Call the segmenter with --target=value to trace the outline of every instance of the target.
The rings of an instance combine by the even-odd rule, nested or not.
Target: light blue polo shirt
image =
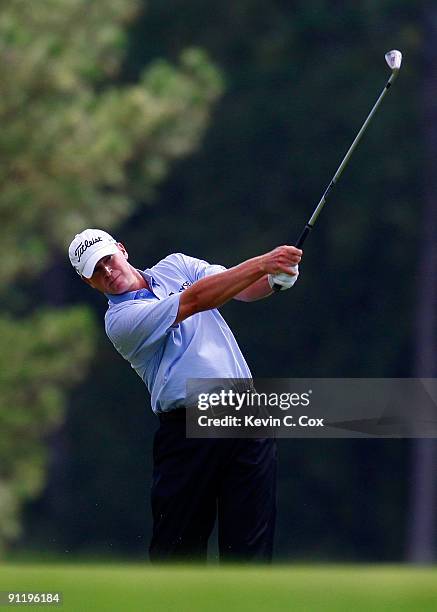
[[[117,350],[131,365],[147,386],[151,395],[152,410],[156,413],[165,412],[189,403],[191,399],[186,397],[186,380],[192,378],[251,378],[250,370],[230,329],[216,308],[195,314],[176,325],[172,325],[177,315],[180,296],[185,289],[201,278],[224,271],[227,268],[177,253],[168,256],[151,268],[139,273],[148,281],[152,291],[143,289],[118,295],[108,295],[108,309],[105,316],[105,331]]]

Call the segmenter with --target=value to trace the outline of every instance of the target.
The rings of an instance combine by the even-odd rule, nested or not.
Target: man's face
[[[131,290],[134,290],[138,282],[134,270],[127,261],[128,255],[123,245],[119,243],[117,244],[119,251],[115,254],[106,256],[99,260],[96,265],[92,277],[89,279],[83,278],[87,283],[95,289],[103,293],[112,294],[121,294]]]

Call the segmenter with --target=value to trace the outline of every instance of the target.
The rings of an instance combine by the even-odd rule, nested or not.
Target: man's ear
[[[128,259],[128,253],[126,249],[122,243],[118,242],[117,245],[119,249],[122,253],[124,256],[127,261]]]
[[[92,279],[89,279],[83,276],[81,276],[81,277],[83,281],[94,289],[95,288],[91,280]]]

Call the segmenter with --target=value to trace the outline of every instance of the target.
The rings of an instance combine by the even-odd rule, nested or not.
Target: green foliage
[[[4,283],[20,273],[31,274],[44,269],[54,245],[64,247],[73,234],[89,224],[112,228],[132,212],[136,198],[149,199],[157,183],[167,174],[170,161],[186,153],[196,146],[207,121],[210,105],[221,91],[220,76],[202,52],[193,49],[182,53],[179,68],[160,60],[144,70],[138,85],[115,87],[110,80],[117,71],[123,56],[125,34],[120,26],[134,14],[137,3],[133,1],[106,0],[91,4],[83,0],[70,0],[61,4],[47,0],[36,3],[31,11],[25,10],[23,1],[15,0],[0,9],[0,77],[2,84],[0,150],[4,159],[1,172],[0,211],[4,222],[0,231],[4,250],[8,255],[3,263],[0,278]]]
[[[47,448],[40,442],[62,420],[65,400],[65,391],[80,380],[87,368],[94,343],[94,322],[88,310],[78,307],[62,311],[42,309],[32,316],[19,321],[5,315],[0,318],[0,332],[4,348],[0,355],[0,469],[0,542],[19,533],[19,505],[29,497],[38,493],[43,485],[47,458]]]
[[[145,68],[137,82],[126,85],[117,81],[126,46],[127,26],[140,12],[141,4],[136,0],[62,0],[40,0],[30,5],[26,0],[14,0],[0,5],[0,80],[3,86],[0,101],[0,153],[2,160],[0,171],[0,239],[2,246],[0,281],[4,294],[31,282],[41,285],[50,303],[62,304],[64,297],[43,276],[54,257],[59,258],[75,233],[87,226],[113,228],[130,215],[139,202],[149,202],[158,183],[167,175],[171,161],[195,149],[207,124],[210,108],[222,89],[220,75],[198,48],[182,51],[177,65],[160,60]],[[18,318],[11,299],[5,299],[0,315],[0,332],[5,348],[0,357],[0,544],[19,532],[19,510],[23,501],[41,491],[48,460],[44,439],[63,419],[66,391],[84,376],[94,347],[93,321],[86,309],[45,310],[40,300],[26,300],[39,303],[29,315]]]

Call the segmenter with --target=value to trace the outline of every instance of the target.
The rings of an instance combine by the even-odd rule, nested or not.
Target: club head
[[[400,51],[396,50],[391,50],[385,54],[385,59],[389,67],[392,71],[397,71],[400,69],[402,61],[402,54]]]

